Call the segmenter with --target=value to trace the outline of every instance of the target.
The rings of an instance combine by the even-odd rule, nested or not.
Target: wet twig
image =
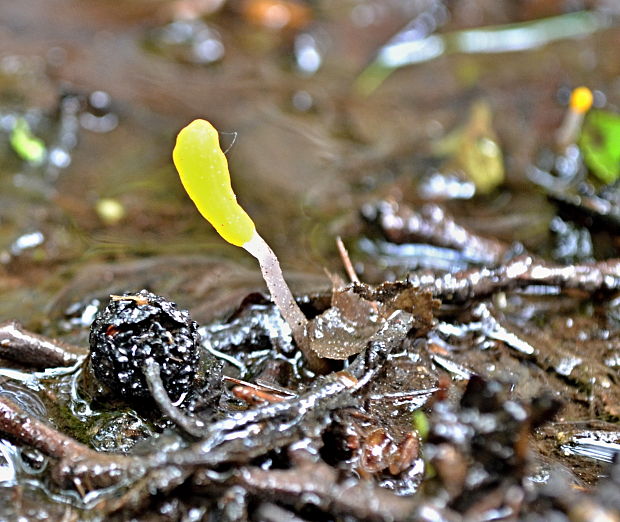
[[[0,432],[4,433],[19,442],[27,444],[40,450],[48,456],[61,459],[53,474],[55,481],[62,486],[79,485],[88,489],[107,487],[131,476],[138,476],[144,472],[139,458],[111,454],[99,453],[76,441],[70,437],[56,430],[22,409],[10,400],[4,397],[0,397]]]
[[[154,453],[146,457],[148,468],[146,474],[119,500],[108,499],[101,506],[108,513],[124,510],[135,511],[144,505],[152,494],[154,482],[158,491],[168,491],[181,484],[190,476],[194,476],[194,486],[200,487],[206,483],[213,485],[212,475],[216,476],[215,482],[219,484],[227,479],[229,474],[211,471],[231,464],[247,464],[254,458],[308,437],[319,437],[329,422],[331,411],[349,406],[354,402],[351,393],[357,383],[349,374],[341,373],[321,378],[311,386],[307,392],[283,402],[249,410],[203,427],[172,405],[157,377],[157,364],[144,367],[150,387],[155,390],[158,396],[156,400],[162,409],[181,429],[195,437],[201,435],[201,439],[187,447],[167,452]],[[166,482],[166,476],[172,477]]]
[[[614,259],[592,263],[569,265],[559,265],[529,256],[519,256],[501,267],[494,269],[481,268],[463,271],[438,277],[433,274],[411,274],[408,282],[414,287],[430,290],[434,296],[445,302],[463,303],[473,299],[484,297],[499,291],[508,291],[535,285],[554,286],[564,290],[571,289],[580,290],[590,294],[598,293],[609,294],[620,291],[620,259]]]
[[[0,396],[0,431],[11,436],[18,441],[23,442],[40,450],[47,455],[58,458],[73,456],[82,457],[92,451],[88,448],[44,423],[33,415],[26,412],[8,398]]]
[[[350,365],[349,371],[362,382],[367,383],[378,372],[392,352],[396,349],[401,346],[407,334],[411,329],[413,325],[413,319],[410,313],[399,310],[386,320],[385,325],[371,338],[366,347],[356,358],[354,362]]]
[[[254,457],[284,446],[309,435],[320,433],[327,423],[330,412],[350,406],[356,402],[352,394],[359,382],[349,374],[340,372],[317,380],[306,391],[295,398],[249,410],[211,424],[205,428],[201,440],[183,449],[165,454],[151,455],[149,459],[150,466],[154,468],[167,465],[175,465],[185,467],[205,466],[210,467],[219,466],[226,463],[246,463]]]
[[[202,438],[202,452],[215,447],[223,440],[236,431],[241,432],[261,423],[270,423],[292,427],[297,424],[300,428],[306,423],[311,423],[324,414],[334,409],[348,406],[351,402],[351,392],[365,386],[377,373],[391,352],[397,347],[401,345],[412,325],[412,316],[401,310],[394,313],[371,339],[364,350],[350,367],[350,372],[341,372],[316,380],[305,392],[278,402],[237,414],[232,417],[207,426],[203,421],[187,415],[173,405],[164,388],[159,373],[159,365],[154,362],[148,363],[143,369],[150,390],[155,401],[163,413],[186,433],[194,437]],[[308,408],[311,403],[315,408]]]
[[[497,266],[504,262],[511,254],[515,247],[503,242],[481,236],[456,223],[454,219],[439,206],[435,204],[426,204],[422,206],[419,212],[404,204],[393,201],[383,201],[365,206],[362,210],[363,216],[369,221],[377,224],[387,240],[395,244],[416,243],[426,243],[437,246],[454,249],[462,253],[468,260],[488,266]]]
[[[380,487],[371,481],[349,480],[340,480],[338,470],[322,462],[308,462],[288,470],[265,470],[255,467],[246,467],[239,469],[237,482],[251,493],[262,498],[298,507],[300,500],[306,498],[307,502],[328,513],[354,517],[363,520],[405,520],[417,506],[415,499],[400,497],[388,490]]]
[[[198,438],[202,436],[206,433],[206,425],[202,420],[192,417],[186,415],[172,403],[164,387],[160,372],[160,365],[156,362],[151,360],[144,366],[143,371],[148,387],[152,397],[161,411],[181,429],[184,433]]]
[[[96,509],[100,514],[111,515],[123,510],[126,513],[137,513],[146,507],[151,497],[158,495],[161,496],[182,485],[191,475],[193,470],[188,469],[182,470],[174,466],[170,466],[149,471],[143,476],[131,484],[130,488],[119,497],[115,495],[114,496],[105,498],[97,504]]]
[[[77,362],[87,355],[87,351],[83,348],[26,331],[17,321],[9,321],[0,324],[0,357],[12,360],[22,364],[39,368],[44,368],[64,366],[69,366]]]
[[[620,259],[613,259],[599,262],[570,265],[561,265],[549,262],[531,255],[523,255],[509,259],[515,251],[515,247],[499,241],[482,237],[457,224],[441,207],[427,203],[418,213],[406,205],[393,202],[383,201],[363,208],[363,214],[369,221],[376,222],[387,239],[395,243],[424,242],[438,246],[453,248],[461,252],[467,257],[485,264],[485,268],[477,268],[437,277],[436,273],[411,274],[408,279],[413,286],[432,291],[433,296],[449,302],[464,302],[500,291],[512,290],[533,285],[555,286],[564,289],[576,289],[591,293],[612,293],[620,290]]]
[[[496,319],[486,303],[480,302],[472,311],[472,320],[465,324],[460,324],[457,326],[447,323],[438,323],[435,328],[436,333],[441,337],[455,337],[463,339],[466,336],[474,334],[482,334],[486,338],[502,342],[507,346],[525,355],[531,356],[536,352],[535,348],[505,327]]]

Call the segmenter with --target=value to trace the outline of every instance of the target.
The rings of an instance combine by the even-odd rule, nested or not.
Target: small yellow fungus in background
[[[227,159],[220,147],[218,132],[207,120],[197,119],[181,130],[178,135],[173,153],[173,159],[180,176],[183,186],[203,217],[213,225],[223,239],[236,246],[242,246],[251,239],[255,231],[255,226],[252,220],[238,203],[232,189]]]
[[[585,115],[591,107],[593,102],[593,94],[589,88],[582,86],[576,88],[572,91],[569,103],[569,107],[559,128],[556,135],[556,142],[558,147],[561,151],[576,143],[580,133]]]
[[[582,86],[574,89],[571,95],[569,105],[572,110],[578,113],[586,113],[591,107],[593,103],[593,95],[591,90],[586,87]]]

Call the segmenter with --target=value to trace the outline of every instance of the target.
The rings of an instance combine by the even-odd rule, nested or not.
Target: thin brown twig
[[[275,385],[257,381],[256,383],[253,383],[232,377],[228,376],[223,376],[222,380],[226,382],[230,382],[237,385],[254,389],[261,392],[268,392],[272,394],[276,394],[285,397],[293,397],[298,395],[290,390]]]
[[[359,283],[360,281],[357,275],[353,266],[347,250],[340,236],[336,236],[336,244],[344,267],[351,282],[354,283]]]

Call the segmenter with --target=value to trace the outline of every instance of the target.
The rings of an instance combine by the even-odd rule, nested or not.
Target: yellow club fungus
[[[257,258],[265,281],[274,302],[291,329],[294,340],[306,358],[310,368],[316,371],[323,371],[326,365],[309,346],[307,333],[308,321],[300,309],[284,279],[278,260],[272,250],[258,233],[252,220],[238,203],[232,189],[227,159],[220,147],[218,132],[207,120],[196,119],[179,132],[173,152],[173,160],[180,176],[183,186],[203,217],[212,224],[217,231],[224,239],[232,244],[243,248]]]
[[[220,147],[218,132],[207,120],[196,119],[179,132],[173,154],[173,160],[180,176],[183,186],[203,217],[210,222],[224,239],[235,246],[242,246],[250,240],[255,232],[255,226],[252,220],[238,203],[232,189],[227,159]]]
[[[569,102],[569,106],[561,125],[557,132],[556,139],[557,144],[560,149],[564,149],[576,142],[579,136],[585,115],[589,110],[593,103],[593,95],[591,90],[586,87],[582,86],[574,89],[571,94]]]

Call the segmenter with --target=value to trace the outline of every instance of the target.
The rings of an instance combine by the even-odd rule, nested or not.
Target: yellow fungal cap
[[[570,99],[570,108],[575,112],[580,114],[584,114],[591,108],[593,101],[593,95],[591,90],[587,87],[581,86],[573,90]]]
[[[173,152],[173,161],[179,173],[182,184],[199,211],[214,227],[223,239],[236,246],[243,246],[254,234],[255,226],[252,220],[238,203],[232,189],[227,160],[220,147],[218,132],[207,120],[196,119],[179,132]]]

